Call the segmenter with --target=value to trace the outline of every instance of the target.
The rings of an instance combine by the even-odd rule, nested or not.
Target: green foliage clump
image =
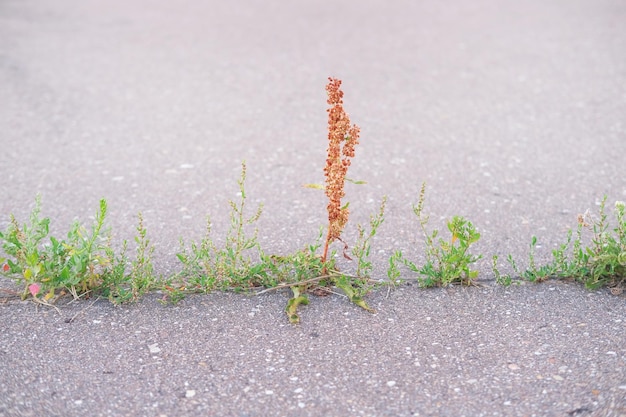
[[[535,253],[538,242],[537,236],[532,236],[529,252],[529,265],[527,269],[521,271],[510,254],[507,259],[513,270],[523,281],[534,282],[541,282],[550,279],[560,279],[573,280],[584,284],[586,288],[594,290],[605,286],[621,292],[626,281],[626,226],[625,203],[620,201],[615,202],[615,212],[616,226],[611,230],[607,219],[606,208],[606,195],[600,203],[599,216],[596,218],[588,212],[578,216],[578,224],[575,235],[570,228],[565,242],[552,251],[552,261],[538,266],[535,259]],[[513,283],[513,278],[509,275],[502,275],[497,267],[497,256],[494,256],[493,270],[499,283],[506,285]],[[583,245],[585,231],[591,231],[591,245]]]
[[[412,208],[418,218],[422,233],[425,239],[426,249],[426,261],[424,265],[420,266],[405,257],[401,251],[396,251],[389,260],[388,276],[392,283],[397,283],[401,275],[398,265],[403,265],[412,272],[417,274],[417,281],[421,287],[439,287],[454,284],[472,285],[478,275],[478,271],[470,269],[472,265],[483,256],[470,254],[470,246],[480,240],[480,235],[471,222],[460,216],[455,216],[446,224],[451,235],[449,240],[439,238],[439,230],[434,230],[429,233],[426,228],[429,218],[422,213],[425,199],[425,184],[423,184],[420,193],[418,204]]]
[[[76,299],[93,295],[105,295],[115,302],[120,302],[135,299],[152,287],[153,283],[151,256],[153,248],[149,248],[141,214],[138,230],[138,258],[132,262],[131,272],[126,274],[126,264],[128,260],[125,254],[127,243],[124,242],[121,254],[117,257],[110,245],[110,233],[104,226],[107,210],[107,202],[102,199],[93,224],[89,230],[78,221],[74,222],[64,239],[49,236],[50,218],[41,218],[41,202],[38,196],[28,222],[20,226],[15,216],[11,215],[8,229],[0,233],[3,251],[9,257],[0,259],[3,274],[10,277],[23,287],[22,298],[27,298],[29,294],[36,300],[47,304],[57,296],[69,293]]]
[[[258,233],[256,229],[251,235],[246,235],[246,227],[255,223],[260,217],[262,213],[262,205],[249,217],[245,216],[246,191],[245,193],[246,166],[245,161],[242,165],[241,176],[238,181],[240,199],[238,203],[230,200],[230,224],[223,247],[218,247],[211,237],[211,221],[209,217],[205,236],[199,243],[191,242],[191,249],[187,250],[181,239],[181,251],[176,255],[183,265],[183,269],[179,275],[185,282],[185,287],[204,292],[209,292],[216,289],[223,289],[244,290],[263,285],[265,272],[261,264],[253,263],[254,258],[259,258],[261,250],[257,237]]]

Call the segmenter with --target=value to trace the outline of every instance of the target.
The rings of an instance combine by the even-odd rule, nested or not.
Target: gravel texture
[[[374,243],[375,277],[384,278],[388,257],[398,248],[419,262],[423,249],[411,209],[423,180],[428,183],[426,208],[433,227],[445,229],[445,219],[461,214],[472,220],[483,236],[475,250],[486,255],[479,263],[481,287],[421,290],[412,285],[370,295],[377,314],[365,313],[338,296],[318,298],[302,310],[302,325],[288,325],[284,311],[287,292],[270,293],[256,297],[228,294],[189,297],[177,306],[162,306],[154,293],[136,305],[115,307],[100,299],[61,304],[58,311],[15,299],[0,303],[0,416],[359,415],[432,416],[626,416],[626,302],[604,290],[592,293],[575,284],[559,283],[503,288],[494,286],[490,255],[512,255],[525,267],[531,235],[538,236],[537,262],[545,262],[584,210],[596,210],[600,199],[626,200],[626,3],[619,0],[448,1],[370,0],[238,1],[4,0],[0,4],[0,229],[6,228],[11,212],[24,221],[39,193],[53,234],[63,234],[74,219],[89,222],[103,196],[108,201],[115,245],[134,236],[137,212],[142,212],[155,252],[156,271],[164,276],[178,271],[179,239],[199,239],[210,213],[217,241],[228,225],[228,200],[235,199],[241,160],[248,163],[247,192],[250,206],[263,202],[265,209],[258,224],[260,241],[269,253],[288,253],[312,242],[326,219],[323,194],[301,184],[321,182],[326,146],[325,82],[328,75],[342,78],[346,110],[363,131],[349,175],[368,184],[347,187],[352,215],[345,240],[352,241],[356,222],[366,222],[385,194],[389,198],[385,221]]]
[[[0,412],[9,415],[107,416],[130,415],[330,415],[559,416],[624,415],[626,411],[626,350],[624,343],[626,308],[623,298],[611,296],[603,291],[591,293],[573,284],[551,283],[506,289],[498,287],[420,290],[412,286],[373,295],[370,300],[378,312],[372,315],[337,297],[316,298],[302,313],[302,325],[289,325],[282,310],[288,297],[283,293],[251,297],[223,294],[190,297],[177,307],[164,307],[152,296],[135,306],[115,307],[105,301],[74,303],[60,307],[60,312],[38,308],[29,302],[2,305],[4,327],[0,343],[1,366],[0,371]]]

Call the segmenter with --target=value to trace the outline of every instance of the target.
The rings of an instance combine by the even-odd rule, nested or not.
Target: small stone
[[[521,368],[518,365],[514,364],[509,364],[508,367],[509,369],[514,370],[518,370]]]
[[[396,385],[396,381],[395,381],[391,380],[393,381],[389,381],[385,384],[389,387],[392,387]]]
[[[155,354],[160,352],[162,350],[157,346],[159,345],[155,343],[155,344],[148,345],[148,346],[150,353]]]
[[[564,379],[564,378],[558,375],[553,375],[552,378],[557,381],[563,381]]]
[[[185,397],[187,398],[191,398],[195,396],[196,395],[196,391],[194,390],[186,390]]]

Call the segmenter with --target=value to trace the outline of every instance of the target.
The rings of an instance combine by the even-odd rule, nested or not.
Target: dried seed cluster
[[[325,192],[329,199],[328,208],[329,226],[323,258],[326,259],[328,245],[339,238],[349,218],[349,210],[347,206],[342,206],[341,201],[345,194],[344,189],[346,174],[351,161],[355,154],[355,147],[358,143],[360,128],[356,125],[350,126],[350,119],[343,107],[343,92],[340,88],[342,81],[335,78],[330,78],[326,89],[328,97],[327,102],[330,106],[328,110],[328,144],[326,165],[324,169],[325,179]]]

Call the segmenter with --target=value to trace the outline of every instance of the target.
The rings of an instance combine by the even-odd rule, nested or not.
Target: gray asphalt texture
[[[179,239],[199,240],[210,213],[218,241],[228,226],[228,200],[237,198],[237,179],[242,159],[248,166],[247,192],[249,204],[265,203],[258,234],[266,251],[279,254],[295,251],[314,241],[325,220],[325,200],[320,191],[303,188],[301,184],[321,182],[326,146],[326,77],[342,78],[346,110],[363,131],[349,176],[368,183],[347,189],[352,213],[345,240],[355,237],[355,223],[366,222],[386,194],[389,200],[385,221],[374,242],[375,277],[384,279],[388,257],[397,249],[420,262],[424,248],[412,210],[422,181],[428,184],[426,210],[431,216],[430,227],[445,229],[445,219],[461,214],[472,220],[483,235],[474,252],[486,255],[479,263],[481,287],[422,290],[413,285],[374,293],[367,299],[378,313],[366,313],[339,296],[316,298],[301,311],[302,324],[288,325],[283,309],[290,294],[282,291],[255,296],[216,294],[189,297],[176,306],[162,306],[153,293],[136,305],[115,307],[103,299],[60,303],[58,311],[13,299],[0,304],[0,416],[183,416],[188,415],[279,416],[626,416],[626,301],[604,290],[589,292],[577,284],[557,282],[503,288],[494,284],[490,255],[512,255],[525,267],[531,235],[538,236],[537,261],[546,262],[581,212],[596,210],[603,194],[612,202],[626,199],[626,3],[620,0],[436,1],[181,1],[1,0],[0,7],[0,228],[6,228],[11,212],[24,222],[40,193],[44,215],[52,219],[51,234],[64,233],[74,219],[90,222],[102,197],[108,200],[114,240],[132,239],[137,213],[142,211],[155,254],[157,272],[166,276],[178,270]]]

